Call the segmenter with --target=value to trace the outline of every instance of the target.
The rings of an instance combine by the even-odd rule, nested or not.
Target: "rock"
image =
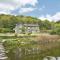
[[[4,47],[2,43],[0,43],[0,60],[5,60],[9,57],[6,56]]]

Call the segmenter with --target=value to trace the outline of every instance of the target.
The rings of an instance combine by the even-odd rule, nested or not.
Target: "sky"
[[[51,21],[55,21],[60,20],[60,0],[0,0],[0,14],[5,14],[16,15],[20,15],[31,16],[36,17],[43,20],[47,19]]]

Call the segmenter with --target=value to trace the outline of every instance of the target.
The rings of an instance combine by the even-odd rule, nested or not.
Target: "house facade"
[[[37,24],[24,24],[18,23],[20,24],[16,24],[15,28],[12,30],[15,30],[15,33],[18,34],[22,34],[25,33],[23,34],[29,33],[33,33],[31,34],[35,33],[39,33],[40,31],[39,29],[39,25]]]

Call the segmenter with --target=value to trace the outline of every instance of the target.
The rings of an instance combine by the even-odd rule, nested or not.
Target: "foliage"
[[[0,28],[0,33],[4,33],[11,32],[15,32],[11,30],[12,29],[6,28]]]
[[[13,29],[14,28],[16,24],[21,23],[34,24],[39,24],[39,27],[41,31],[45,31],[48,32],[46,31],[50,30],[57,29],[51,32],[54,32],[60,30],[57,28],[60,28],[60,21],[55,22],[51,22],[47,20],[47,19],[43,21],[35,17],[28,16],[24,16],[20,15],[21,16],[8,15],[1,14],[0,17],[0,32],[4,32],[2,33],[7,32],[14,32]],[[22,30],[24,31],[24,27]]]
[[[29,23],[27,24],[31,23],[33,24],[33,23],[36,24],[34,23],[38,23],[38,19],[34,17],[26,16],[19,16],[7,15],[1,14],[0,17],[0,29],[3,28],[8,29],[10,32],[10,30],[14,30],[13,29],[17,23]],[[7,32],[8,32],[8,31],[7,31]]]
[[[39,20],[39,22],[38,22],[41,30],[50,30],[52,27],[52,22],[48,21],[49,20],[45,20],[43,21]]]
[[[21,28],[19,29],[21,29],[23,34],[25,34],[25,30],[26,30],[24,26]]]
[[[55,34],[60,35],[60,28],[53,30],[49,33],[51,34]]]
[[[32,47],[34,47],[30,45],[33,45],[29,43],[34,42],[32,39],[28,38],[19,38],[21,39],[18,38],[16,39],[10,40],[10,39],[5,41],[3,44],[7,49],[8,50],[14,49],[14,48],[18,47],[22,48],[20,47],[30,47],[28,46]]]
[[[51,34],[56,34],[60,35],[60,22],[59,24],[57,23],[56,23],[54,28],[53,29],[50,33]]]

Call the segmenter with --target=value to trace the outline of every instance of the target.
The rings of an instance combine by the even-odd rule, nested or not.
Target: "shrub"
[[[51,34],[55,34],[60,35],[60,28],[57,28],[53,30],[49,33]]]
[[[12,32],[14,31],[8,28],[0,28],[0,33],[3,33]]]
[[[57,31],[53,30],[49,33],[53,35],[54,34],[56,34],[56,32]]]

